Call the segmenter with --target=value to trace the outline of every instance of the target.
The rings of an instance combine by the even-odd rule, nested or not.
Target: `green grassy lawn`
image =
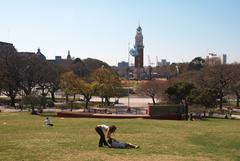
[[[225,160],[240,160],[240,120],[211,119],[203,121],[171,121],[163,120],[125,119],[93,119],[67,118],[63,119],[58,117],[50,117],[54,127],[47,127],[43,126],[44,117],[31,115],[27,113],[0,113],[0,161],[26,161],[30,160],[39,161],[47,160],[70,161],[135,161],[190,160],[214,160],[218,161]],[[98,136],[94,129],[95,125],[103,123],[109,125],[113,124],[118,127],[117,131],[114,135],[115,138],[140,145],[140,149],[111,149],[106,147],[102,148],[98,148]]]

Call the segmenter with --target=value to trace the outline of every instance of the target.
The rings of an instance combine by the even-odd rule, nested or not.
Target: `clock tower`
[[[142,28],[139,26],[141,25],[139,25],[136,32],[135,41],[135,46],[134,46],[137,52],[137,56],[135,58],[135,68],[143,68],[144,63],[143,62],[143,58],[144,48],[143,41]]]

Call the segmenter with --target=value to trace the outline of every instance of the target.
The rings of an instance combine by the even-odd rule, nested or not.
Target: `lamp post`
[[[130,43],[128,43],[128,65],[127,76],[128,84],[129,82],[129,78],[130,64],[130,52],[129,54],[130,50]],[[130,88],[128,85],[128,110],[130,110]]]

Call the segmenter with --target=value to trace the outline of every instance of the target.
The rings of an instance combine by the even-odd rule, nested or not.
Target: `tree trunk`
[[[71,100],[71,113],[73,109],[73,104],[75,101],[76,95],[74,93],[73,98],[73,100]]]
[[[220,95],[220,98],[219,107],[221,111],[222,109],[223,97],[224,96]]]
[[[67,104],[69,100],[69,97],[67,93],[66,96],[66,100],[65,98],[66,102]]]
[[[87,99],[86,97],[85,109],[88,109],[88,104],[90,99]]]
[[[155,98],[153,97],[151,97],[154,105],[155,103],[156,105],[155,101]]]
[[[73,101],[71,101],[70,108],[71,113],[73,109]]]
[[[32,88],[23,88],[23,90],[26,96],[30,95],[32,91]]]
[[[110,107],[110,102],[109,98],[105,97],[105,101],[108,107],[109,105]]]
[[[56,101],[55,96],[55,91],[51,91],[50,94],[51,92],[51,98],[54,103]]]
[[[239,107],[240,97],[240,95],[237,91],[236,93],[237,99],[236,106]]]
[[[101,97],[101,107],[103,107],[104,99],[105,98]]]
[[[188,120],[188,110],[189,112],[188,107],[188,103],[186,101],[185,106],[185,116],[186,114],[185,119]]]
[[[237,104],[236,104],[238,108],[239,106],[240,98],[240,94],[237,98]]]
[[[11,97],[10,95],[10,100],[11,98],[10,102],[12,107],[15,107],[15,97],[17,96],[12,95]]]

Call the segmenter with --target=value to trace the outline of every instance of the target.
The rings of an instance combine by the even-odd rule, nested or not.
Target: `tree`
[[[73,97],[73,99],[71,103],[74,103],[72,102],[75,101],[75,95],[77,94],[78,88],[78,77],[72,72],[65,72],[67,73],[63,73],[60,77],[60,86],[61,88],[64,92],[66,96],[66,102],[67,104],[69,100],[69,96],[72,95]],[[71,112],[72,110],[72,104],[71,105]]]
[[[25,52],[18,52],[18,54],[21,58],[21,61],[19,60],[17,61],[21,62],[21,66],[19,69],[20,70],[19,75],[20,73],[20,89],[24,91],[25,95],[30,95],[32,92],[33,88],[35,88],[37,84],[38,81],[39,83],[39,73],[44,66],[45,66],[44,61],[38,57],[35,53]]]
[[[35,107],[41,104],[41,100],[40,97],[39,97],[35,94],[29,94],[31,95],[24,96],[22,102],[23,100],[23,104],[28,106],[29,105],[30,105],[31,111],[32,114],[36,114],[35,109]]]
[[[83,80],[78,80],[78,88],[77,90],[84,96],[85,104],[85,109],[88,109],[88,105],[93,95],[96,93],[97,89],[97,84],[93,82],[94,83],[89,83]]]
[[[80,58],[77,58],[72,62],[71,67],[71,68],[74,73],[75,74],[80,77],[84,77],[89,76],[89,72],[85,64]]]
[[[41,63],[43,64],[42,65],[40,69],[39,67],[38,73],[38,77],[37,88],[41,93],[41,100],[43,108],[45,108],[46,104],[46,97],[50,91],[52,87],[51,84],[55,79],[59,79],[54,77],[56,76],[55,75],[54,70],[52,66],[53,65],[45,61]]]
[[[156,100],[155,102],[156,97],[160,95],[160,93],[161,93],[166,90],[167,86],[167,82],[165,81],[152,80],[150,81],[145,82],[147,83],[143,83],[138,87],[137,92],[138,93],[141,95],[147,96],[151,98],[153,102],[153,104],[156,104]]]
[[[102,98],[102,102],[104,97],[105,99],[105,103],[106,101],[107,105],[110,105],[110,98],[113,97],[117,96],[118,89],[121,88],[121,82],[119,78],[111,69],[103,67],[102,67],[93,72],[92,77],[93,81],[97,84],[98,90],[98,95]]]
[[[194,91],[193,89],[192,97],[193,103],[199,104],[207,108],[215,108],[217,105],[217,92],[216,90],[208,89],[195,89]]]
[[[84,58],[83,62],[87,68],[87,70],[91,73],[100,68],[104,66],[104,68],[106,68],[110,69],[110,66],[106,63],[97,59],[89,58],[85,59]]]
[[[0,88],[3,94],[9,97],[10,97],[11,104],[14,108],[15,104],[15,99],[19,90],[20,79],[19,72],[20,65],[19,60],[21,59],[17,53],[17,52],[13,45],[9,44],[4,45],[0,44],[0,68],[1,66],[0,75]]]
[[[197,57],[195,58],[190,62],[188,66],[188,70],[196,70],[197,71],[203,68],[205,61],[204,59],[200,57]]]
[[[49,93],[50,91],[52,101],[54,102],[56,101],[55,98],[55,92],[60,89],[60,78],[61,74],[62,74],[67,71],[59,65],[54,65],[53,63],[50,67],[52,71],[52,75],[51,78],[52,78],[50,82],[50,86]]]
[[[230,93],[234,93],[236,97],[237,103],[236,101],[236,106],[239,107],[240,99],[240,69],[239,71],[240,67],[240,64],[235,64],[233,65],[232,66],[232,77],[231,75],[232,82],[231,82],[229,87]]]
[[[227,91],[229,87],[232,82],[232,75],[233,71],[230,65],[217,65],[215,66],[210,66],[202,71],[201,76],[198,83],[202,89],[203,88],[204,88],[213,90],[217,92],[217,99],[219,99],[219,108],[222,109],[223,101],[224,96],[227,94]]]
[[[180,103],[184,105],[185,107],[185,112],[186,120],[188,120],[188,106],[191,100],[192,89],[193,90],[195,88],[193,84],[184,82],[179,82],[177,83],[176,83],[169,87],[166,91],[166,92],[169,96],[169,98],[177,103]]]
[[[96,92],[97,88],[97,84],[93,82],[91,82],[89,83],[81,79],[76,75],[72,72],[68,72],[63,74],[62,73],[60,83],[61,89],[65,92],[66,96],[66,102],[68,102],[68,96],[71,95],[73,96],[73,98],[71,102],[71,112],[72,110],[72,104],[75,100],[75,95],[78,94],[82,94],[84,97],[85,105],[85,109],[89,108],[88,107],[88,105],[92,97]]]

